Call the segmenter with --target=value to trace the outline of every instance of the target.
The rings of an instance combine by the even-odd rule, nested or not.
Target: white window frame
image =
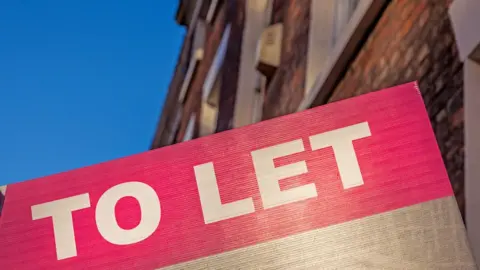
[[[171,129],[170,132],[168,140],[168,144],[173,144],[176,138],[176,135],[178,130],[180,126],[182,116],[183,112],[182,106],[181,105],[176,108],[174,121]]]
[[[203,0],[195,0],[196,4],[192,15],[192,18],[188,26],[187,34],[187,38],[188,38],[195,32],[193,31],[196,27],[197,21],[200,14],[200,11],[203,4]]]
[[[197,67],[203,59],[204,55],[204,49],[203,49],[205,42],[206,31],[204,22],[199,21],[196,26],[195,36],[194,37],[191,50],[193,51],[188,67],[187,72],[181,86],[181,89],[178,98],[179,103],[183,103],[186,97],[186,95],[190,86]]]
[[[310,13],[310,26],[308,40],[307,62],[305,84],[305,95],[307,95],[311,90],[317,78],[324,68],[328,55],[330,54],[332,42],[334,34],[334,26],[336,5],[334,1],[311,1]]]
[[[230,34],[230,30],[231,26],[229,23],[225,28],[223,35],[218,47],[210,68],[208,72],[202,88],[202,101],[200,117],[200,129],[199,136],[204,136],[209,135],[215,132],[216,125],[218,118],[218,107],[213,107],[208,103],[208,99],[214,87],[219,87],[218,82],[221,68],[224,62],[225,57],[228,45]],[[214,126],[207,130],[205,127],[209,127],[211,123]]]
[[[356,45],[360,42],[362,34],[366,31],[365,25],[371,23],[386,2],[386,0],[360,0],[348,22],[343,28],[342,32],[336,41],[335,45],[329,53],[324,65],[319,73],[316,77],[313,84],[310,89],[306,89],[306,94],[298,108],[297,111],[302,111],[309,108],[318,96],[330,92],[335,87],[333,78],[338,78],[342,73],[354,51]],[[318,12],[318,10],[311,10],[311,12]]]
[[[209,8],[207,12],[206,20],[209,25],[212,21],[216,12],[218,4],[219,4],[219,0],[212,0],[210,4]]]
[[[216,80],[224,61],[227,49],[230,33],[231,26],[229,23],[225,28],[224,32],[211,66],[207,74],[202,90],[202,101],[206,101],[210,93],[214,86]]]
[[[232,127],[236,128],[258,122],[261,118],[261,114],[263,107],[263,97],[259,90],[262,91],[262,79],[263,75],[256,69],[257,56],[259,48],[258,43],[261,38],[265,28],[269,26],[270,22],[272,6],[273,0],[247,0],[245,3],[245,20],[242,41],[241,55],[239,63],[239,74],[237,83],[236,100],[232,122]]]
[[[194,74],[197,67],[199,63],[203,58],[204,52],[202,48],[200,48],[196,50],[195,51],[191,58],[187,72],[181,86],[181,88],[178,99],[179,103],[183,103],[186,97],[187,92],[190,86]]]
[[[189,119],[189,121],[185,130],[185,133],[182,141],[185,142],[193,139],[195,127],[196,119],[196,114],[194,113],[192,113]]]
[[[332,38],[331,40],[332,42],[331,47],[333,48],[338,40],[342,35],[345,28],[347,26],[355,11],[354,7],[355,3],[360,4],[359,1],[363,0],[336,0],[334,3],[334,14]]]

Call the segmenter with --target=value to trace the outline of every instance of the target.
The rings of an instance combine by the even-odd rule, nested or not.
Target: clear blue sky
[[[9,0],[0,2],[0,185],[26,180],[118,158],[148,150],[176,61],[185,30],[175,24],[174,17],[178,0],[141,0],[137,1],[91,0]]]

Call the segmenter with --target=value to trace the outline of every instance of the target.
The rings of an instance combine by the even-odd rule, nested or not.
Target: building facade
[[[480,173],[474,164],[469,172],[466,151],[465,140],[465,117],[464,100],[466,84],[465,64],[479,62],[480,45],[474,53],[465,53],[459,47],[476,48],[472,45],[462,46],[457,29],[474,23],[456,23],[453,15],[480,7],[471,0],[418,0],[414,1],[394,0],[346,0],[326,1],[304,0],[204,0],[192,1],[184,0],[179,3],[176,21],[187,28],[187,32],[152,145],[152,149],[235,128],[404,83],[414,81],[418,82],[458,203],[468,227],[480,220],[473,207],[476,202],[469,203],[465,185],[474,180]],[[478,75],[468,77],[479,82],[480,74],[474,64],[468,64]],[[480,135],[480,130],[471,127],[472,133],[466,137]],[[470,150],[471,160],[475,158],[475,151]],[[471,105],[472,110],[479,110],[480,106]],[[469,8],[461,3],[470,1]],[[480,234],[477,240],[480,247]]]

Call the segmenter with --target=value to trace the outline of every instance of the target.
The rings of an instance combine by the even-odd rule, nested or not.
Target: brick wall
[[[388,6],[356,57],[352,62],[344,76],[330,97],[329,102],[335,101],[366,93],[372,90],[380,89],[415,80],[418,81],[452,184],[462,213],[464,209],[464,175],[463,96],[463,68],[459,58],[447,12],[450,0],[418,0],[412,1],[394,0]]]

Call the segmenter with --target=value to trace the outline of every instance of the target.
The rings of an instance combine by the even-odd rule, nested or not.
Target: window
[[[215,132],[217,123],[219,99],[221,82],[220,70],[223,64],[227,48],[230,32],[230,25],[227,25],[221,40],[209,71],[207,74],[202,91],[202,105],[201,109],[200,132],[200,136],[210,135]]]
[[[224,60],[229,38],[230,32],[230,25],[227,25],[224,31],[224,33],[217,50],[217,52],[214,58],[210,69],[206,77],[205,82],[203,88],[203,100],[206,100],[210,94],[211,90],[212,90]]]
[[[204,51],[203,49],[204,45],[206,32],[205,25],[203,21],[199,21],[196,26],[196,28],[190,54],[191,58],[183,81],[181,87],[180,93],[178,99],[180,103],[183,103],[187,94],[189,88],[193,79],[199,63],[203,59]]]
[[[358,5],[359,0],[335,0],[334,11],[333,29],[332,38],[332,47],[334,47],[338,39],[344,31],[346,26],[350,20],[355,10]]]
[[[186,18],[188,27],[187,32],[185,39],[186,44],[185,48],[187,51],[186,59],[182,60],[187,62],[183,70],[184,75],[187,73],[191,63],[189,61],[196,50],[195,45],[195,41],[196,37],[194,36],[197,31],[197,26],[200,14],[204,1],[205,0],[197,0],[199,1],[192,2],[186,5],[189,9],[187,12],[187,16]]]
[[[354,55],[359,45],[362,41],[362,37],[366,34],[370,26],[374,24],[378,15],[389,1],[359,0],[337,0],[335,1],[311,1],[309,40],[305,89],[305,95],[297,111],[305,110],[313,105],[319,105],[324,103],[329,94],[335,86],[335,81],[345,69],[349,61]]]
[[[359,0],[338,0],[334,1],[311,1],[311,8],[309,46],[308,53],[306,83],[305,94],[308,94],[313,86],[316,79],[325,67],[326,63],[345,31],[347,26],[357,7]]]
[[[253,106],[252,123],[256,123],[262,120],[264,100],[266,92],[268,86],[268,82],[272,79],[265,76],[257,71],[256,80],[256,85],[254,95]],[[272,20],[273,5],[274,0],[267,0],[265,5],[264,12],[263,17],[264,15],[263,27],[265,28],[269,26]]]
[[[207,98],[202,102],[201,113],[200,133],[199,136],[206,136],[215,133],[217,124],[218,114],[219,98],[220,92],[221,78],[217,77],[214,85]]]

